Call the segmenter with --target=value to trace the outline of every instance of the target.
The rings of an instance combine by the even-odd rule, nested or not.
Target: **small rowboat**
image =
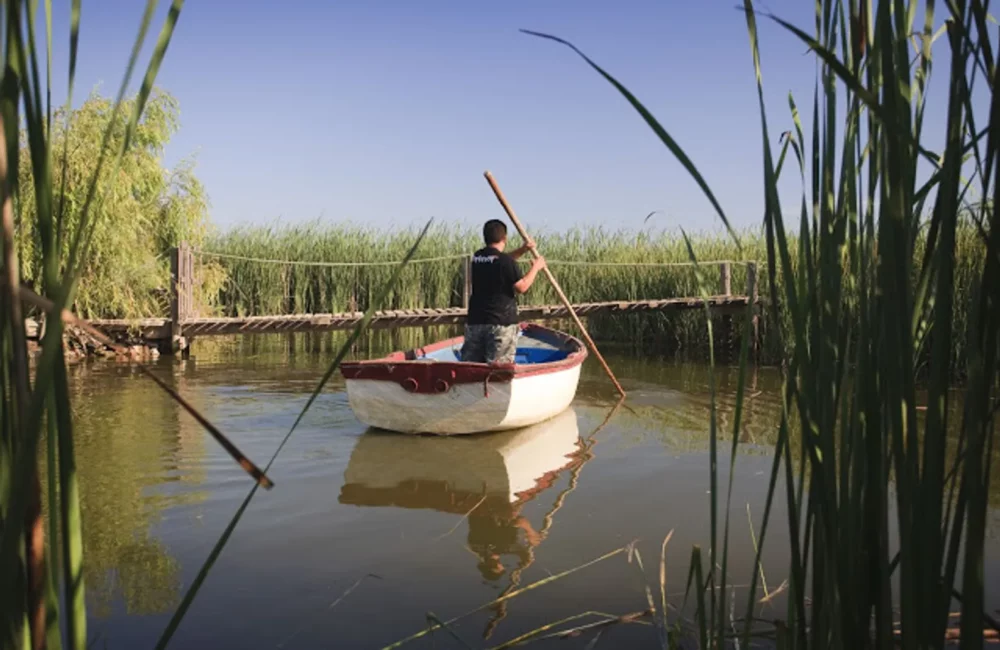
[[[578,386],[581,365],[587,356],[587,350],[581,341],[565,333],[535,324],[521,324],[515,364],[491,364],[460,361],[463,337],[448,339],[422,348],[394,353],[380,359],[342,363],[341,372],[345,379],[350,407],[361,422],[369,426],[398,432],[449,435],[504,430],[529,426],[546,420],[565,410],[573,400]]]

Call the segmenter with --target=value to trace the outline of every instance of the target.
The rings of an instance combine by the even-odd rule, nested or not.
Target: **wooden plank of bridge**
[[[349,329],[362,319],[363,312],[237,317],[191,317],[179,323],[185,338],[239,334],[261,334],[294,331],[325,331]],[[371,323],[373,329],[459,324],[463,323],[467,312],[464,308],[451,307],[438,309],[428,308],[417,310],[393,310],[376,312]],[[666,299],[585,303],[574,305],[574,309],[581,317],[601,313],[631,313],[657,311],[684,311],[704,308],[704,299],[698,296]],[[90,323],[109,334],[121,334],[136,326],[145,339],[170,341],[176,326],[173,319],[152,318],[134,321],[126,320],[94,320]],[[521,318],[527,321],[539,319],[566,319],[570,314],[564,305],[525,305],[519,309]],[[709,308],[723,314],[741,313],[752,301],[746,296],[716,296],[708,299]]]
[[[195,313],[193,295],[195,276],[193,249],[186,243],[181,243],[171,254],[170,318],[155,318],[136,320],[96,320],[91,323],[109,334],[124,334],[136,326],[147,341],[159,341],[169,351],[180,351],[186,355],[193,337],[241,334],[322,331],[350,329],[364,317],[354,304],[344,313],[282,315],[233,318],[198,318]],[[441,309],[425,308],[376,312],[371,324],[372,328],[383,329],[460,324],[464,322],[471,293],[471,257],[463,260],[462,306]],[[754,352],[757,353],[758,313],[757,267],[754,262],[747,263],[747,295],[733,297],[731,287],[731,263],[720,263],[721,294],[708,299],[710,309],[725,316],[749,307],[753,308],[752,329]],[[602,313],[631,313],[651,311],[673,311],[703,308],[705,302],[699,297],[584,303],[572,307],[581,316]],[[518,309],[523,320],[558,320],[570,317],[570,311],[564,304],[554,305],[526,305]]]

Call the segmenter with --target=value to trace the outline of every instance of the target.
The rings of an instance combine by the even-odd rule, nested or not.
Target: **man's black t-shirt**
[[[518,322],[514,285],[521,279],[521,272],[515,260],[510,256],[492,247],[488,246],[474,253],[472,260],[472,293],[469,306],[467,323],[474,325],[486,324],[493,325],[512,325]]]

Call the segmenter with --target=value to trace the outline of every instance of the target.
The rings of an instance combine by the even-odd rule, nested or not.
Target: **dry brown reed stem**
[[[983,629],[984,644],[993,645],[1000,644],[1000,634],[996,630],[988,629]],[[960,627],[951,627],[946,629],[944,638],[946,642],[960,642],[962,638]],[[902,634],[898,629],[895,633],[897,639],[901,638]]]
[[[389,645],[385,646],[382,650],[391,650],[432,633],[437,629],[441,629],[458,621],[491,608],[502,602],[519,596],[524,593],[541,587],[611,558],[627,551],[628,547],[624,546],[613,550],[599,557],[559,573],[550,575],[517,590],[499,597],[491,601],[446,621],[436,624]]]
[[[324,611],[328,612],[334,608],[347,597],[368,578],[373,578],[381,580],[381,576],[375,574],[369,573],[359,578],[326,607]],[[308,622],[300,627],[282,641],[277,644],[276,648],[281,648],[285,647],[303,630],[310,624]]]
[[[273,481],[255,464],[238,449],[223,433],[184,398],[143,365],[137,365],[139,371],[148,377],[168,394],[202,425],[248,474],[262,487],[269,489],[273,487]],[[118,352],[124,352],[125,348],[112,340],[100,331],[65,308],[60,315],[64,324],[75,326],[85,331],[103,344]],[[51,301],[34,293],[31,289],[21,286],[19,292],[20,299],[46,311],[52,310],[54,306]]]
[[[46,605],[44,596],[45,576],[45,550],[44,525],[41,514],[40,496],[41,492],[40,480],[36,469],[31,480],[31,492],[26,513],[25,534],[25,551],[26,555],[28,612],[32,643],[34,650],[43,650],[46,646]]]
[[[451,529],[434,539],[434,541],[438,541],[452,534],[463,522],[467,520],[470,515],[486,500],[487,496],[484,495],[478,502],[459,519]]]
[[[587,631],[600,630],[611,625],[640,623],[647,624],[642,619],[653,614],[653,610],[642,610],[621,615],[612,615],[594,611],[589,611],[547,624],[523,634],[502,644],[489,648],[489,650],[505,650],[512,647],[546,639],[555,638],[564,639],[576,637]],[[596,616],[603,616],[602,620],[552,632],[548,634],[543,634],[562,624],[588,616]]]
[[[641,619],[650,616],[654,613],[652,609],[647,609],[626,614],[610,619],[580,626],[559,633],[560,638],[567,638],[576,636],[585,631],[617,624],[625,624],[638,622]]]
[[[660,596],[660,602],[661,610],[660,614],[663,627],[665,630],[667,621],[667,608],[668,606],[666,594],[666,549],[675,530],[671,529],[665,537],[661,545],[661,550],[659,572]]]
[[[0,115],[0,201],[2,205],[2,244],[5,274],[4,283],[5,304],[13,337],[14,385],[17,416],[18,422],[26,416],[28,407],[29,387],[25,340],[24,322],[19,298],[19,277],[18,262],[14,244],[15,240],[12,199],[8,177],[7,145],[4,120]],[[28,619],[31,631],[32,647],[39,650],[45,647],[46,606],[44,596],[45,574],[44,556],[45,550],[44,527],[41,515],[41,488],[36,467],[32,469],[27,507],[25,514],[25,558],[26,570]]]

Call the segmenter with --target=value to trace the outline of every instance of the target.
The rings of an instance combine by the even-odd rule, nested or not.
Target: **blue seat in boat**
[[[566,351],[557,349],[537,347],[525,347],[523,348],[518,348],[515,357],[515,364],[537,364],[550,362],[560,360],[566,358]]]
[[[529,340],[529,344],[518,347],[515,356],[515,364],[522,365],[546,363],[565,359],[568,353],[566,350],[554,347],[531,337],[524,337],[522,332],[518,337]],[[450,347],[429,354],[421,358],[426,360],[443,362],[452,361],[461,361],[461,347]]]

